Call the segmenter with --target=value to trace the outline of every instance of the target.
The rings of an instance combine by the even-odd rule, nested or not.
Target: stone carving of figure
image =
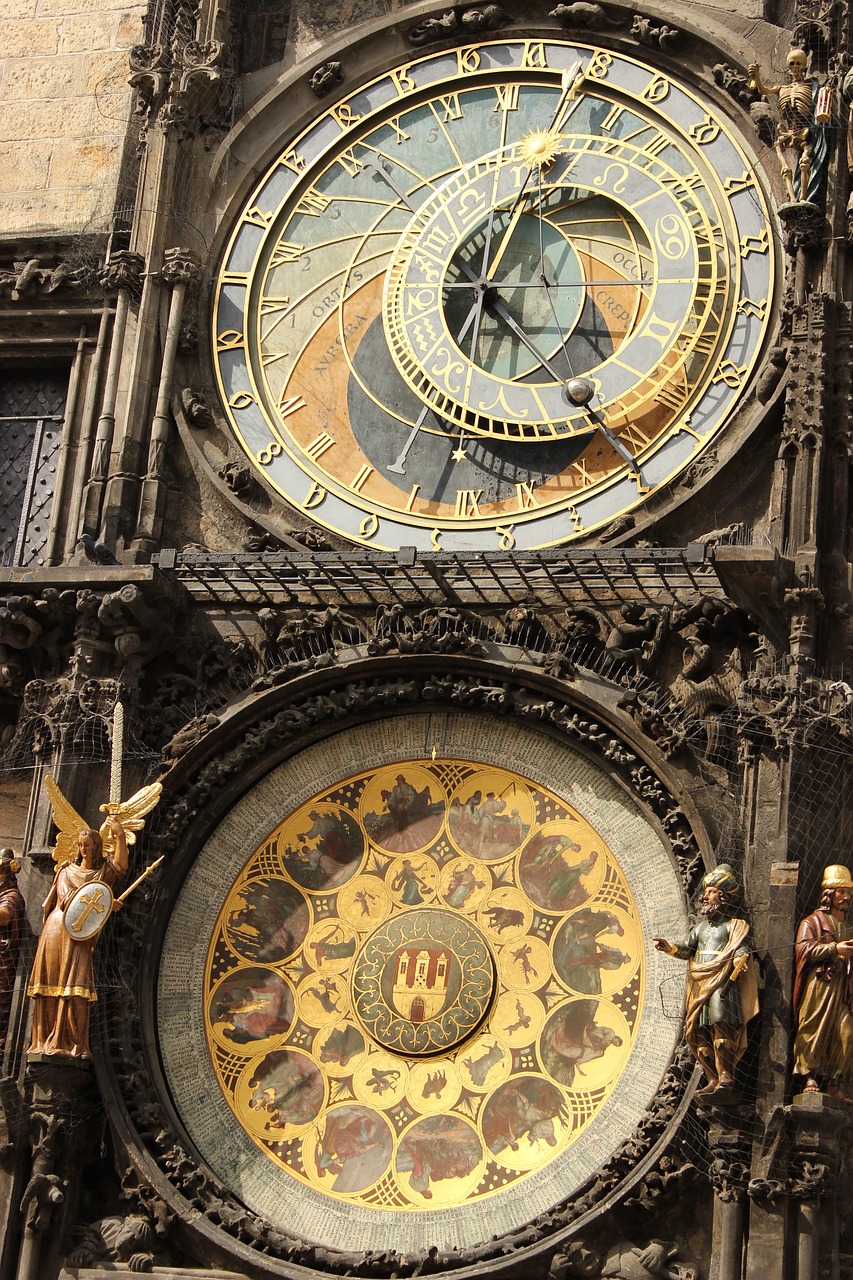
[[[0,850],[0,1056],[5,1046],[20,948],[25,924],[25,904],[23,896],[17,886],[16,876],[21,867],[12,849],[4,848]]]
[[[740,890],[735,876],[729,864],[722,863],[704,876],[700,919],[683,942],[673,943],[659,937],[654,938],[656,949],[689,961],[686,996],[685,1038],[709,1081],[698,1093],[716,1095],[715,1101],[727,1101],[726,1094],[733,1090],[735,1068],[746,1046],[746,1024],[758,1012],[757,983],[748,945],[749,927],[747,920],[734,914],[730,899]]]
[[[796,937],[794,1003],[796,1022],[793,1063],[794,1074],[806,1077],[804,1092],[844,1091],[853,1056],[853,940],[845,940],[843,927],[853,896],[853,880],[847,867],[835,865],[824,869],[818,909],[800,922]]]
[[[819,190],[827,148],[823,121],[829,116],[825,105],[820,111],[816,111],[816,100],[820,91],[816,79],[807,76],[808,54],[800,48],[791,48],[786,60],[789,74],[789,84],[770,86],[763,84],[758,63],[749,65],[750,86],[765,96],[777,96],[779,109],[779,124],[775,145],[789,199],[793,201],[814,201]],[[794,163],[797,168],[797,178],[795,182]]]
[[[591,1280],[649,1280],[652,1276],[663,1280],[697,1280],[698,1274],[694,1265],[679,1261],[677,1246],[661,1241],[653,1241],[643,1249],[625,1240],[607,1246],[606,1252],[593,1248],[582,1241],[573,1241],[553,1257],[548,1274],[548,1280],[570,1280],[575,1277]]]

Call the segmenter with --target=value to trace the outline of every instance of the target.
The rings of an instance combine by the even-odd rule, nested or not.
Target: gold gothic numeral
[[[463,117],[463,110],[460,101],[460,97],[458,91],[441,97],[438,100],[440,107],[444,110],[443,121],[445,123],[453,120],[457,120]]]
[[[647,101],[657,103],[665,99],[669,94],[671,87],[670,81],[665,77],[661,75],[656,75],[649,83],[643,91],[641,97]]]
[[[310,510],[320,505],[324,500],[327,493],[326,489],[316,482],[312,482],[309,488],[306,496],[301,505],[305,510]]]
[[[744,170],[740,177],[735,177],[731,175],[724,180],[724,189],[730,197],[747,190],[754,190],[755,183],[748,171]]]
[[[394,131],[397,145],[401,145],[405,141],[410,140],[411,135],[406,132],[400,125],[400,116],[388,120],[389,127]]]
[[[548,65],[544,42],[538,42],[528,41],[525,45],[521,63],[522,68],[546,68]]]
[[[345,102],[332,107],[331,114],[343,129],[347,129],[356,123],[361,119],[361,115],[354,112],[349,103]]]
[[[403,97],[412,92],[416,89],[416,85],[413,79],[409,75],[410,64],[407,66],[391,70],[390,75],[392,81],[397,91],[398,96]]]
[[[276,246],[271,257],[270,266],[273,268],[296,261],[304,254],[305,249],[305,245],[284,241],[280,241]]]
[[[355,156],[353,148],[351,148],[338,155],[337,159],[341,166],[350,177],[355,177],[364,167],[363,163]]]
[[[457,60],[458,74],[463,75],[471,74],[479,69],[481,59],[479,51],[475,48],[471,47],[461,48],[457,50]]]
[[[760,320],[764,320],[767,310],[768,302],[767,298],[756,301],[748,297],[743,297],[738,300],[736,309],[738,313],[754,317]]]
[[[278,403],[278,409],[282,420],[286,420],[287,417],[300,410],[307,407],[306,402],[301,397],[297,396],[287,397],[283,391]]]
[[[271,221],[272,213],[261,209],[258,206],[254,205],[245,211],[244,221],[256,226],[267,228]]]
[[[256,401],[251,393],[244,391],[233,393],[228,402],[230,407],[237,410],[243,410],[247,408]]]
[[[721,363],[717,372],[711,380],[715,383],[722,382],[728,387],[735,390],[741,387],[747,367],[737,365],[730,359],[725,359]]]
[[[221,332],[217,337],[217,351],[223,351],[232,350],[242,346],[244,338],[243,334],[235,330],[229,330]]]
[[[720,132],[720,125],[706,114],[701,122],[697,122],[691,126],[688,131],[690,137],[700,145],[708,145],[718,137]]]
[[[326,211],[332,202],[332,198],[310,188],[302,197],[296,207],[296,212],[313,216],[318,216]]]
[[[306,165],[306,158],[295,150],[290,150],[283,155],[281,159],[282,164],[296,174],[300,174],[304,169]]]
[[[763,254],[768,253],[769,243],[768,228],[763,228],[759,235],[746,234],[741,238],[739,247],[740,257],[744,259],[752,252]]]

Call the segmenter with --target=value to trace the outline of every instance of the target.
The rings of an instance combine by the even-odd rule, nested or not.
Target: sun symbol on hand
[[[521,139],[520,148],[521,158],[527,165],[545,167],[551,164],[559,153],[561,137],[557,131],[540,129],[530,131]]]

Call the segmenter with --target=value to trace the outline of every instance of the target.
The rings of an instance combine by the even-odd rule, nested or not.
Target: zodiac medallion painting
[[[644,1001],[643,933],[635,900],[613,849],[573,805],[516,772],[471,761],[400,759],[320,790],[284,818],[245,862],[218,914],[206,958],[204,1012],[207,1050],[219,1087],[244,1134],[272,1162],[303,1186],[353,1206],[402,1212],[474,1204],[535,1175],[572,1146],[605,1106],[634,1046]]]

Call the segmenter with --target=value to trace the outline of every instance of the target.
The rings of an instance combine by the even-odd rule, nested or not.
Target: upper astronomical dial
[[[717,349],[727,315],[712,303],[727,291],[728,262],[713,249],[713,234],[708,216],[678,172],[658,164],[650,172],[646,153],[623,143],[620,163],[609,162],[607,140],[584,134],[554,138],[559,150],[546,169],[529,163],[525,141],[483,157],[444,184],[423,205],[401,238],[386,276],[385,321],[390,349],[404,377],[428,404],[472,433],[525,440],[589,434],[589,416],[566,395],[566,382],[580,374],[592,378],[600,407],[610,418],[636,416],[665,390],[685,402],[697,371],[685,368],[699,347],[709,360]],[[642,247],[647,277],[589,278],[588,226],[577,227],[578,214],[592,199],[618,230]],[[587,292],[618,286],[629,303],[621,326],[609,330],[610,353],[580,352],[573,338],[582,325]],[[500,357],[491,338],[481,345],[476,329],[485,308],[504,329],[508,356]],[[523,310],[535,298],[551,310],[551,334],[530,328]],[[533,177],[533,211],[514,216],[529,178]],[[470,302],[463,314],[456,305],[459,290]],[[546,233],[551,254],[544,255]]]
[[[601,526],[677,475],[729,419],[766,344],[775,298],[775,262],[765,198],[742,148],[707,105],[677,83],[630,59],[562,41],[506,40],[422,57],[373,81],[330,109],[288,146],[246,203],[225,254],[214,306],[215,355],[221,391],[236,434],[253,462],[288,501],[334,531],[377,548],[520,548],[557,544]],[[567,384],[580,377],[591,392],[586,405],[567,395]]]

